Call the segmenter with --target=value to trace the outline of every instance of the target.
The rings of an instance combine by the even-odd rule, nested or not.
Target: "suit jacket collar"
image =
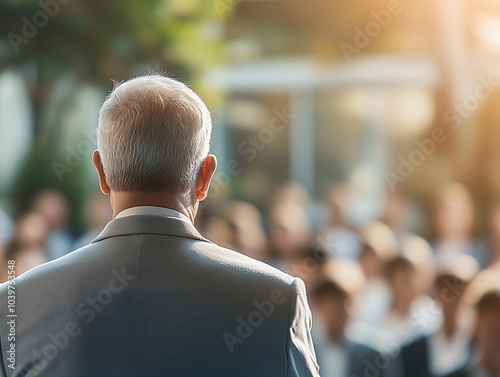
[[[211,242],[200,235],[194,225],[187,221],[176,218],[170,218],[155,216],[134,215],[115,219],[109,222],[103,230],[91,243],[95,243],[108,238],[120,236],[139,234],[153,234],[189,238],[207,242]]]

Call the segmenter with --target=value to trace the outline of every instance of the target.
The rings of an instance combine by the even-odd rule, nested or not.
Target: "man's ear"
[[[99,183],[101,191],[106,195],[109,195],[111,190],[110,189],[107,183],[102,164],[101,159],[99,152],[96,149],[93,153],[92,157],[93,163],[97,171],[98,175]]]
[[[197,200],[201,201],[205,199],[207,195],[211,180],[213,176],[217,166],[217,161],[215,155],[208,155],[205,159],[202,167],[198,173],[196,184]]]

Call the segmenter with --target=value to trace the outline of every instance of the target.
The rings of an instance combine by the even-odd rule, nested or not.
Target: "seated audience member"
[[[470,283],[465,293],[464,301],[475,308],[476,317],[473,338],[474,355],[466,366],[457,372],[452,373],[447,377],[498,377],[500,374],[500,266],[495,267],[484,270]]]
[[[68,253],[72,250],[73,242],[73,238],[69,229],[69,205],[67,199],[64,194],[56,190],[47,190],[38,193],[33,201],[32,210],[37,211],[45,217],[51,227],[49,235],[46,241],[46,251],[48,260],[54,260]]]
[[[437,377],[444,376],[465,366],[471,357],[471,332],[470,319],[463,305],[463,295],[467,286],[477,273],[480,268],[472,257],[464,255],[457,258],[454,263],[447,268],[438,272],[434,281],[433,292],[434,298],[442,310],[443,316],[443,321],[439,330],[432,334],[419,338],[402,348],[401,357],[404,367],[404,377]]]
[[[366,281],[366,283],[357,298],[354,308],[354,316],[356,320],[372,324],[378,324],[388,309],[391,301],[391,294],[389,286],[383,276],[383,267],[385,263],[397,254],[398,248],[397,240],[389,227],[379,222],[374,222],[362,228],[359,232],[361,241],[363,245],[362,249],[358,257],[359,263],[363,271]]]
[[[413,235],[408,235],[400,241],[400,246],[401,254],[410,260],[414,265],[416,269],[417,279],[417,295],[427,295],[432,287],[435,275],[435,261],[433,251],[431,245],[423,238]]]
[[[326,227],[319,232],[318,236],[324,248],[326,248],[333,257],[338,258],[342,258],[356,260],[361,249],[361,243],[356,232],[349,222],[349,212],[351,204],[351,190],[347,184],[332,186],[326,194],[325,202],[328,213],[328,222]]]
[[[88,223],[90,229],[78,238],[73,245],[73,249],[77,249],[86,245],[96,238],[112,218],[112,210],[108,198],[100,192],[97,192],[89,198],[86,208],[86,215]]]
[[[373,349],[365,345],[351,341],[346,335],[346,329],[350,319],[349,308],[356,290],[360,288],[363,282],[362,274],[356,266],[346,261],[331,260],[327,263],[331,266],[324,265],[330,272],[325,272],[325,277],[331,273],[331,278],[324,280],[315,290],[313,297],[313,308],[316,322],[313,337],[322,376],[327,377],[346,377],[372,375],[381,376],[388,366],[389,360]]]
[[[269,220],[269,239],[271,251],[275,260],[271,263],[286,272],[289,271],[295,257],[309,246],[311,238],[311,232],[306,213],[303,208],[295,204],[285,202],[275,205],[270,211]]]
[[[456,256],[464,254],[470,255],[476,258],[481,267],[484,267],[484,263],[481,250],[478,243],[472,238],[473,226],[475,214],[471,194],[465,186],[456,182],[452,182],[446,184],[440,188],[435,198],[433,209],[434,234],[433,239],[433,246],[436,256],[437,266],[444,265],[453,260]]]
[[[414,263],[407,257],[403,255],[398,255],[388,262],[385,267],[385,275],[391,291],[392,300],[389,308],[383,317],[379,325],[390,333],[393,340],[401,346],[417,337],[434,331],[438,325],[442,315],[436,304],[427,296],[423,295],[419,292],[418,271]]]

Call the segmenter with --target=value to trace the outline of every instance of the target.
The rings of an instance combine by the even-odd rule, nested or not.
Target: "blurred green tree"
[[[78,210],[82,201],[85,175],[78,167],[60,182],[50,163],[64,159],[65,148],[63,134],[69,128],[77,126],[78,122],[68,123],[68,117],[62,116],[69,103],[65,100],[55,101],[58,79],[67,74],[71,79],[70,94],[85,85],[101,89],[104,93],[112,88],[113,80],[119,81],[151,70],[160,71],[196,86],[197,80],[204,69],[218,62],[221,58],[220,36],[223,22],[213,2],[202,0],[108,0],[104,1],[62,0],[42,0],[36,1],[9,0],[0,2],[0,72],[9,69],[14,69],[23,76],[29,90],[34,118],[33,130],[35,143],[20,170],[18,178],[13,184],[11,195],[18,211],[24,210],[33,193],[47,187],[60,189],[73,199],[73,207]],[[55,112],[61,116],[46,117],[48,112]]]

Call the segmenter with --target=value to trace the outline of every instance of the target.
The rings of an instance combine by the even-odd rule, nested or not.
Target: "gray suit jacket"
[[[318,376],[318,369],[310,335],[311,318],[302,281],[238,253],[218,246],[203,238],[191,224],[184,220],[149,216],[132,216],[112,220],[92,243],[61,258],[38,267],[15,279],[16,295],[15,341],[9,341],[10,327],[7,306],[7,284],[0,286],[0,327],[1,343],[0,376]],[[16,355],[10,352],[13,343]]]

